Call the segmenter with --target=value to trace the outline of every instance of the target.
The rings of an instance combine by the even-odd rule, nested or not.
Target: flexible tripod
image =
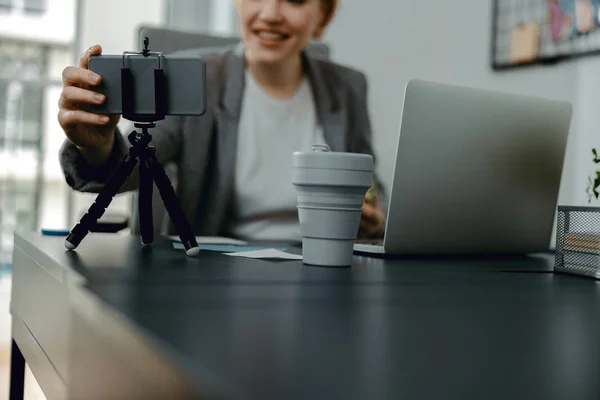
[[[179,203],[175,192],[167,175],[156,155],[155,148],[149,145],[152,139],[148,129],[155,127],[155,122],[164,119],[166,112],[166,97],[164,72],[160,65],[161,53],[151,53],[148,49],[148,38],[144,38],[145,49],[140,53],[123,52],[123,66],[121,73],[123,118],[134,121],[134,128],[140,128],[141,132],[134,130],[127,136],[131,146],[128,153],[123,159],[114,175],[108,180],[92,205],[66,238],[65,246],[71,250],[77,247],[102,215],[138,163],[139,177],[139,185],[138,208],[141,239],[143,244],[151,244],[153,239],[152,204],[153,181],[155,182],[167,211],[189,256],[193,256],[199,254],[199,248],[191,227]],[[155,101],[155,112],[151,114],[134,114],[134,99],[133,74],[129,68],[125,68],[125,54],[141,54],[145,57],[156,54],[159,60],[158,69],[154,69]]]

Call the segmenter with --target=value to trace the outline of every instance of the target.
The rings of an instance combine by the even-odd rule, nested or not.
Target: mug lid
[[[293,168],[320,169],[326,169],[349,170],[373,172],[373,156],[368,154],[337,152],[332,152],[328,145],[316,144],[312,146],[313,151],[309,152],[294,152],[293,157]]]

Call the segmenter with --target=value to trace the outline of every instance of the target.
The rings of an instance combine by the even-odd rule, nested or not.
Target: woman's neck
[[[285,99],[289,98],[295,94],[302,80],[303,71],[302,64],[302,60],[299,55],[298,57],[276,65],[259,63],[247,62],[247,68],[259,85],[268,93],[276,98]]]

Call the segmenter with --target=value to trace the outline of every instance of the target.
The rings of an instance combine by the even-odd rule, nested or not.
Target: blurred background
[[[391,182],[405,83],[413,77],[564,100],[573,103],[575,110],[560,194],[559,203],[585,205],[589,202],[586,187],[593,170],[591,148],[596,145],[596,106],[600,87],[600,58],[594,56],[600,42],[593,23],[587,29],[557,0],[466,0],[458,2],[435,0],[425,2],[376,0],[364,1],[342,0],[339,12],[324,39],[331,49],[331,59],[365,71],[369,80],[369,102],[374,134],[374,144],[380,172],[385,185]],[[142,25],[229,37],[237,36],[237,22],[232,0],[0,0],[0,265],[10,266],[14,229],[71,228],[96,196],[71,192],[65,182],[58,165],[58,151],[64,138],[56,119],[62,68],[77,63],[79,55],[92,44],[101,43],[105,53],[120,54],[126,50],[139,50],[138,28]],[[110,211],[128,212],[131,198],[121,194],[111,204]],[[595,0],[583,0],[594,11],[593,22],[599,14]],[[555,4],[559,7],[558,14],[551,13]],[[554,64],[557,57],[567,59]],[[572,0],[573,8],[580,0]]]
[[[95,196],[72,192],[65,182],[58,161],[58,151],[65,137],[57,121],[58,99],[62,88],[61,73],[65,66],[76,65],[80,54],[93,44],[102,44],[105,54],[119,54],[127,50],[140,50],[137,34],[140,24],[175,28],[186,31],[215,33],[225,35],[235,35],[233,2],[210,0],[107,0],[99,1],[77,0],[0,0],[0,263],[6,270],[10,266],[14,229],[69,229],[94,200]],[[129,213],[130,195],[119,195],[115,199],[108,210]]]
[[[391,183],[405,83],[412,77],[569,101],[575,107],[559,199],[561,205],[588,205],[597,201],[589,196],[589,180],[595,171],[591,149],[598,144],[598,113],[596,106],[600,104],[600,13],[598,0],[465,0],[452,2],[445,0],[342,0],[339,13],[323,39],[330,49],[333,60],[359,69],[366,73],[369,83],[369,101],[379,173],[388,189]],[[58,151],[64,139],[57,118],[62,69],[76,64],[80,54],[93,44],[102,44],[105,54],[119,54],[127,50],[140,50],[138,28],[143,25],[227,37],[237,37],[237,22],[232,0],[0,0],[0,374],[0,393],[5,394],[10,336],[10,317],[8,313],[11,256],[15,229],[70,229],[96,197],[69,190],[59,168]],[[129,213],[131,196],[120,194],[111,205],[109,211]]]

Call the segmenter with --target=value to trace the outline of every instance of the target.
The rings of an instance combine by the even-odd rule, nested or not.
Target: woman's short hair
[[[333,18],[337,10],[338,4],[338,0],[321,0],[324,12],[324,19],[318,32],[317,36],[321,36]]]

